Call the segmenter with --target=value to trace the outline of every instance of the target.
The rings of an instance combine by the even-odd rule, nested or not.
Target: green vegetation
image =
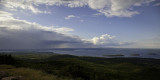
[[[131,56],[140,56],[140,54],[131,54]]]
[[[32,52],[34,53],[24,52],[22,53],[16,53],[12,54],[13,57],[23,59],[28,59],[26,60],[31,59],[35,60],[39,59],[40,61],[40,59],[44,59],[57,54],[53,53],[49,53],[49,52],[44,53]]]
[[[44,72],[37,70],[26,68],[17,68],[13,66],[9,65],[0,65],[0,71],[6,72],[4,73],[7,74],[5,77],[14,76],[19,76],[22,78],[20,79],[27,80],[67,80],[69,79],[65,79],[57,78],[57,77],[53,75],[47,74]]]
[[[159,77],[160,71],[160,61],[159,59],[155,59],[135,58],[110,58],[90,57],[81,57],[69,55],[58,55],[56,54],[48,56],[44,58],[41,58],[33,59],[29,58],[34,56],[24,54],[26,57],[25,59],[17,55],[20,55],[18,54],[14,54],[15,59],[10,55],[0,55],[1,56],[9,56],[4,60],[9,60],[8,58],[10,58],[14,59],[12,63],[4,63],[0,57],[0,61],[2,64],[6,64],[14,66],[14,68],[10,69],[7,68],[6,71],[11,72],[8,74],[13,75],[17,75],[24,76],[31,77],[35,74],[35,79],[31,78],[26,78],[26,80],[61,80],[63,77],[63,80],[67,79],[80,80],[160,80],[160,75]],[[42,56],[47,54],[36,54],[37,56],[40,55]],[[1,67],[0,66],[1,69],[0,70],[6,70]],[[37,75],[38,78],[36,78]],[[3,66],[5,65],[0,65]]]
[[[105,56],[114,57],[118,56],[116,57],[125,56],[122,54],[115,54],[111,55],[102,55]]]

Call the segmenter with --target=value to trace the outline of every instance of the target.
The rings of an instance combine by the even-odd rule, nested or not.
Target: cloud
[[[108,17],[112,17],[116,16],[121,17],[133,17],[131,16],[135,15],[140,13],[137,11],[132,10],[131,8],[135,6],[141,6],[143,4],[149,3],[150,1],[154,1],[152,0],[89,0],[88,3],[90,8],[93,9],[94,9]]]
[[[16,10],[20,9],[25,10],[29,10],[36,14],[39,13],[48,13],[47,11],[43,11],[38,9],[38,6],[42,5],[51,6],[66,6],[72,8],[79,7],[83,7],[87,6],[92,9],[97,11],[98,12],[99,12],[107,17],[115,17],[113,16],[122,17],[131,17],[135,15],[140,14],[138,11],[134,10],[133,6],[134,7],[142,6],[142,4],[149,4],[149,3],[157,0],[1,0],[0,5],[2,5],[8,8],[12,9],[16,9]]]
[[[0,3],[0,5],[3,5],[4,7],[9,9],[10,10],[18,11],[21,10],[29,10],[35,14],[42,13],[49,13],[51,12],[43,11],[42,11],[35,7],[37,6],[38,8],[38,5],[34,4],[32,0],[1,0]]]
[[[80,18],[77,16],[73,15],[69,15],[64,18],[67,20],[68,20],[72,18]]]
[[[74,29],[66,27],[57,27],[53,26],[47,27],[49,26],[43,26],[39,24],[33,22],[29,22],[25,20],[23,20],[15,19],[11,13],[4,11],[0,11],[0,20],[1,22],[0,27],[4,27],[11,30],[24,30],[37,29],[47,31],[56,32],[62,34],[67,34],[69,32],[74,31]]]
[[[105,44],[110,40],[113,40],[111,39],[115,38],[115,36],[111,36],[107,34],[104,34],[99,37],[94,37],[92,40],[94,45],[98,45]]]
[[[137,11],[130,11],[124,10],[126,11],[122,10],[124,11],[116,11],[101,9],[103,10],[100,10],[98,11],[108,17],[118,16],[119,17],[133,17],[131,16],[135,15],[140,13]]]
[[[132,45],[134,43],[132,42],[121,42],[115,39],[116,37],[117,36],[113,36],[106,34],[104,34],[99,37],[95,37],[89,40],[91,42],[95,45],[103,47],[109,47],[122,46]]]
[[[0,28],[0,45],[1,43],[0,48],[3,49],[36,49],[57,48],[75,48],[84,47],[84,48],[88,46],[89,45],[85,44],[78,38],[68,36],[54,32],[39,30],[33,30],[35,29],[25,31],[23,30],[11,30],[4,28]]]
[[[65,34],[69,32],[74,31],[74,29],[66,27],[62,27],[53,29],[55,32],[61,33],[65,33]]]
[[[104,14],[101,13],[97,13],[93,14],[93,16],[99,16]]]
[[[68,20],[69,20],[73,18],[75,18],[79,19],[80,22],[84,22],[85,21],[78,16],[73,15],[69,15],[67,16],[63,19]]]
[[[159,3],[157,3],[153,6],[160,6],[160,1]]]
[[[65,27],[57,27],[53,26],[47,27],[49,26],[43,26],[39,24],[33,22],[29,22],[25,20],[23,20],[15,19],[11,13],[3,11],[0,11],[0,45],[0,49],[30,49],[55,48],[82,48],[105,47],[109,47],[125,45],[130,45],[130,43],[124,42],[120,42],[115,39],[115,36],[113,36],[106,34],[102,35],[99,37],[95,37],[91,39],[83,39],[78,36],[75,36],[68,33],[75,30],[74,29]]]
[[[53,27],[43,26],[39,24],[30,22],[23,20],[19,20],[14,18],[11,13],[6,12],[4,11],[0,11],[1,12],[2,16],[0,16],[0,49],[27,49],[50,48],[70,48],[89,47],[93,46],[92,44],[84,42],[82,39],[76,36],[70,35],[69,34],[68,32],[75,30],[70,28],[64,27]],[[12,18],[1,20],[2,19],[6,17],[9,16]],[[2,14],[2,13],[7,13],[6,15]]]
[[[11,19],[13,19],[12,14],[4,11],[0,11],[0,21]]]

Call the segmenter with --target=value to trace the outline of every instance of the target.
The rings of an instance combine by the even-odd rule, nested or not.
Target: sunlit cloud
[[[29,10],[34,13],[36,14],[41,13],[51,13],[47,11],[43,11],[38,8],[39,5],[54,6],[54,5],[57,6],[66,6],[71,8],[80,7],[88,6],[90,8],[105,15],[107,17],[115,17],[113,16],[122,17],[133,17],[131,16],[139,14],[141,13],[137,11],[133,9],[134,10],[130,9],[133,7],[137,7],[142,5],[143,4],[147,4],[156,0],[44,0],[46,1],[42,0],[1,0],[1,3],[0,4],[8,8],[17,10],[21,9],[25,10]]]

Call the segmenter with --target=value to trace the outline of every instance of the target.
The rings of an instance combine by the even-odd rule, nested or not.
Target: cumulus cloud
[[[1,3],[0,4],[8,8],[15,9],[21,9],[28,10],[32,11],[32,12],[37,14],[38,13],[48,13],[47,11],[43,11],[38,9],[39,4],[40,5],[52,6],[56,5],[54,6],[66,6],[71,8],[80,7],[88,6],[88,7],[101,13],[108,17],[115,17],[113,16],[122,17],[132,17],[134,15],[139,14],[139,12],[134,10],[134,9],[131,8],[136,7],[143,5],[141,4],[147,4],[156,0],[1,0]]]
[[[92,38],[90,41],[91,42],[95,45],[103,47],[108,47],[121,46],[125,46],[133,44],[132,42],[122,42],[115,39],[116,37],[117,36],[113,36],[106,34],[105,34],[101,35],[102,36]]]
[[[98,45],[104,44],[108,43],[108,41],[113,39],[114,38],[116,37],[114,36],[113,36],[106,34],[104,34],[99,37],[95,37],[92,39],[93,43],[93,44]]]
[[[140,5],[148,3],[155,0],[89,0],[89,7],[93,9],[95,9],[99,12],[103,14],[108,17],[118,16],[119,17],[133,17],[131,16],[135,15],[140,13],[137,11],[132,10],[131,8],[135,6],[142,6]]]

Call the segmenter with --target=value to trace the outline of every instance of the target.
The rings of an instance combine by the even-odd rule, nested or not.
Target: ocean
[[[5,50],[7,49],[1,49],[0,52],[11,52],[9,53],[18,52],[35,52],[44,53],[42,52],[47,53],[45,52],[49,53],[48,52],[50,53],[65,54],[73,55],[78,56],[85,56],[100,57],[112,58],[117,57],[124,57],[131,58],[129,57],[144,58],[149,58],[160,59],[160,49],[141,49],[125,48],[55,48],[53,49],[11,49]]]

